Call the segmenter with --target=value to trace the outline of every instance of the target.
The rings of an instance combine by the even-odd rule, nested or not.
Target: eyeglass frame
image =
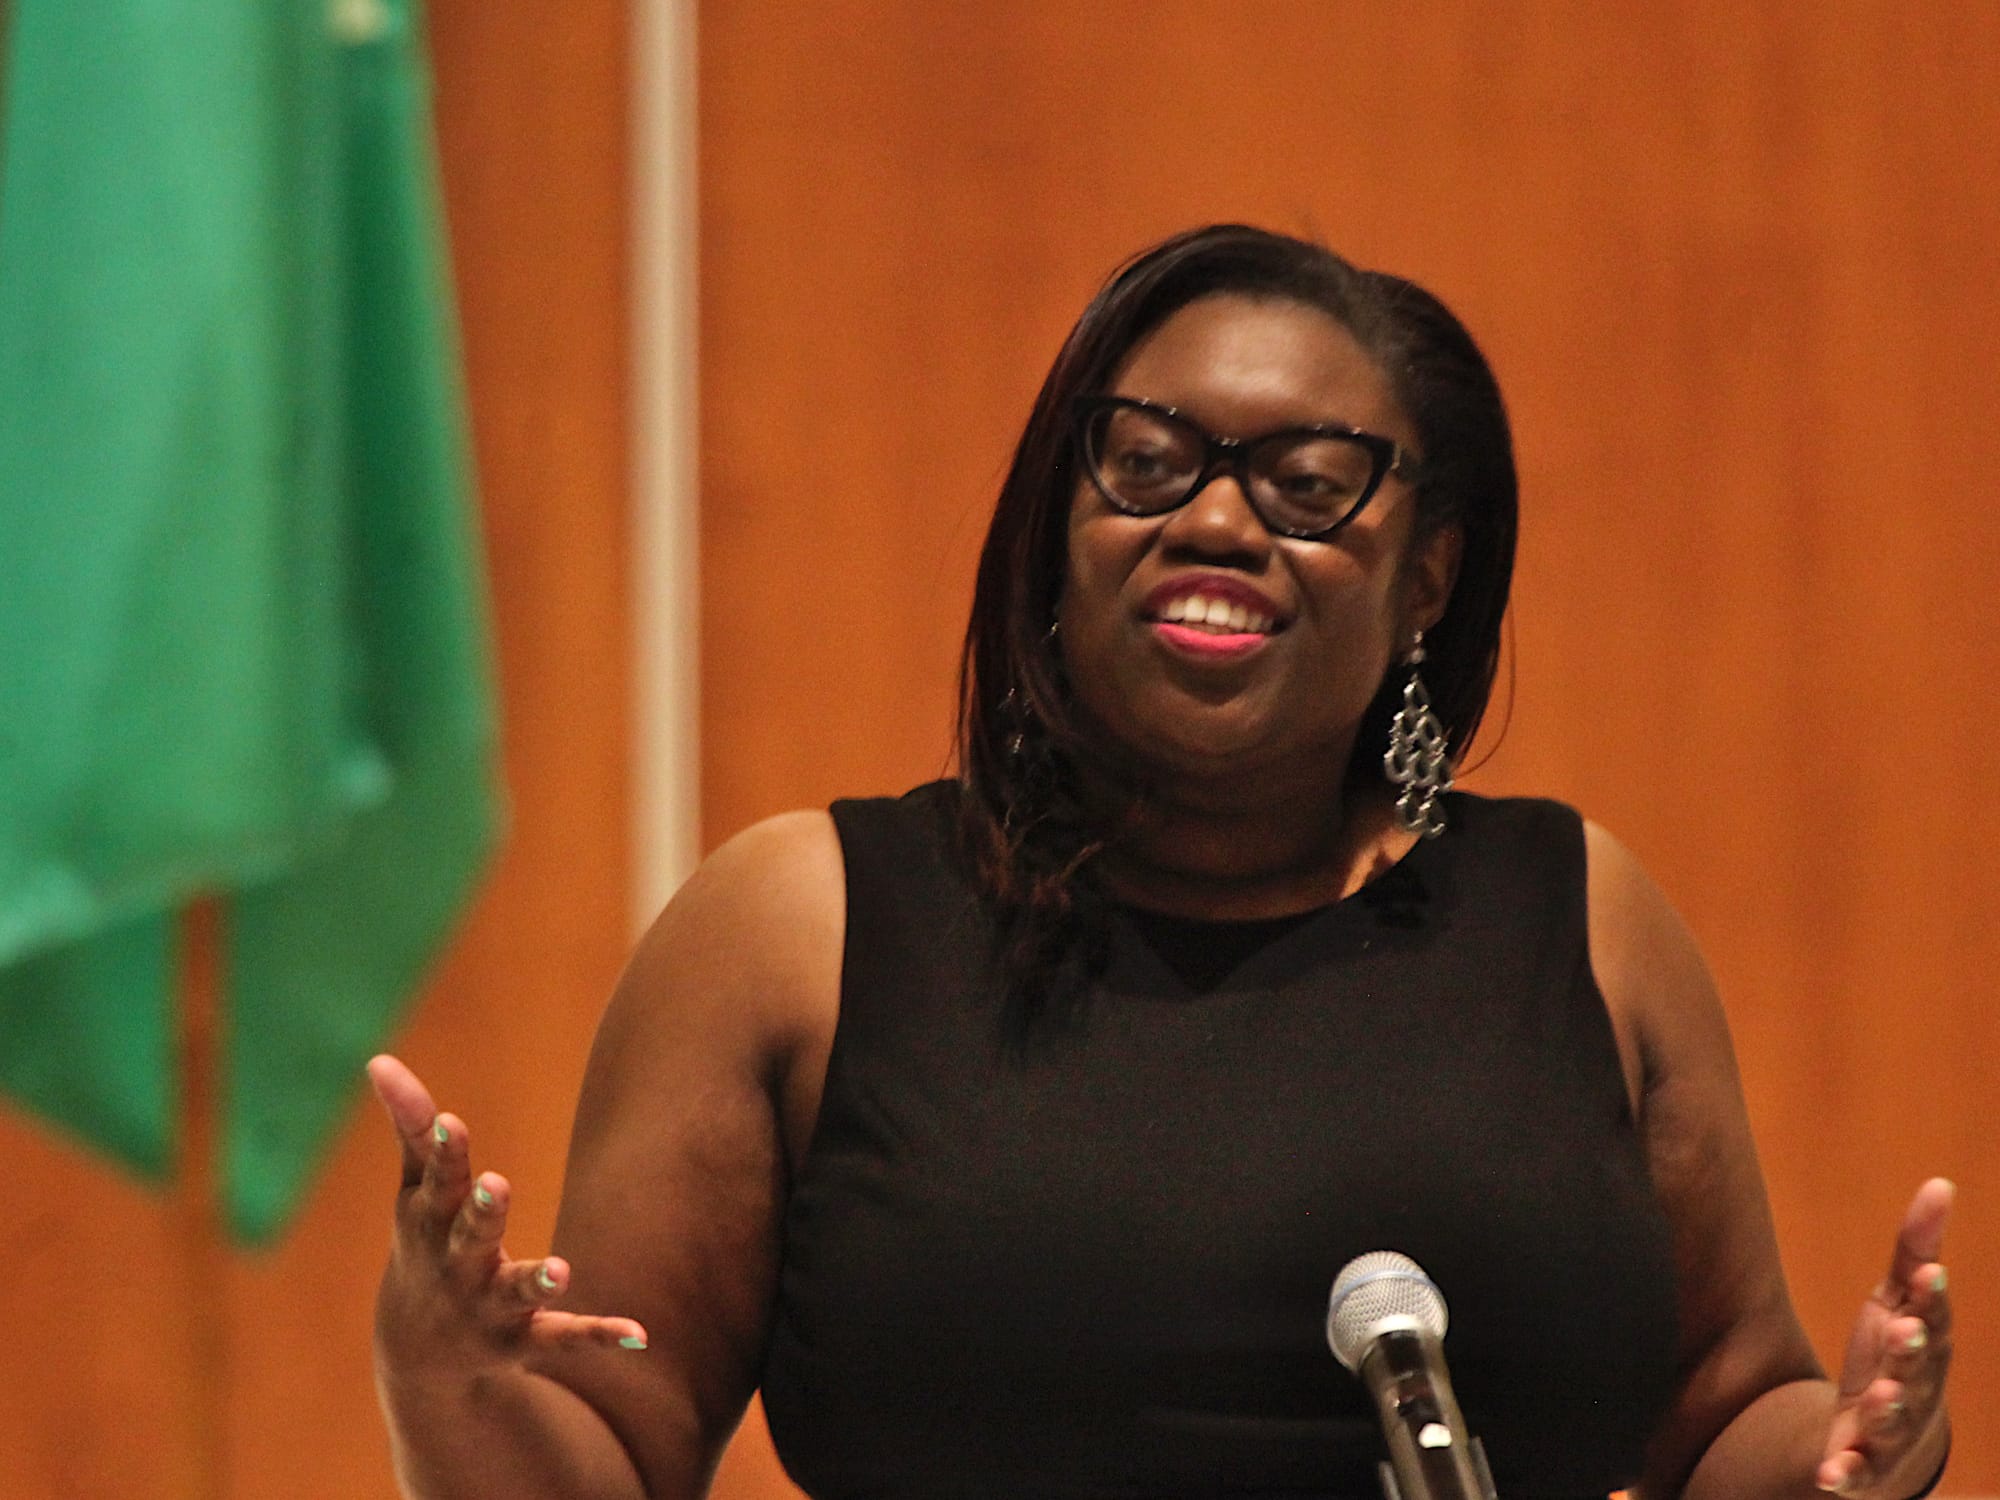
[[[1175,406],[1139,398],[1100,393],[1080,395],[1072,399],[1072,435],[1077,459],[1098,493],[1119,513],[1142,518],[1169,515],[1190,503],[1222,471],[1228,472],[1260,524],[1274,534],[1301,540],[1325,541],[1356,517],[1391,475],[1409,480],[1420,465],[1412,451],[1392,438],[1343,424],[1306,424],[1281,428],[1252,437],[1218,437]],[[1250,454],[1276,439],[1325,438],[1354,443],[1371,457],[1371,476],[1347,510],[1326,527],[1308,530],[1276,524],[1264,512],[1251,485]],[[1111,491],[1100,477],[1090,450],[1090,426],[1100,413],[1121,409],[1136,410],[1168,418],[1191,431],[1205,445],[1201,463],[1185,496],[1159,509],[1137,509]]]

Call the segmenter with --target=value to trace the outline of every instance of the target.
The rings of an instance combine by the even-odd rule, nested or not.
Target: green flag
[[[174,914],[196,892],[224,893],[228,937],[221,1133],[226,1209],[237,1233],[256,1240],[280,1228],[354,1092],[359,1064],[381,1044],[471,889],[497,826],[492,693],[418,19],[403,0],[14,0],[0,132],[0,1089],[144,1173],[163,1173],[174,1147],[171,956]]]

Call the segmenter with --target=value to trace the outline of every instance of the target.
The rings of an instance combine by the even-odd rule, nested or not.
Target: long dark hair
[[[1069,413],[1075,396],[1104,389],[1135,346],[1181,307],[1224,292],[1292,301],[1323,310],[1347,328],[1386,374],[1422,457],[1415,479],[1417,538],[1447,525],[1461,528],[1464,540],[1458,576],[1445,614],[1425,636],[1424,678],[1456,763],[1480,726],[1494,680],[1516,544],[1517,480],[1505,407],[1490,368],[1461,322],[1434,296],[1401,277],[1358,269],[1322,246],[1242,225],[1217,225],[1180,234],[1130,259],[1102,288],[1074,325],[1040,390],[1001,490],[980,559],[960,675],[959,765],[963,836],[984,892],[999,911],[1009,992],[1032,1007],[1094,965],[1090,938],[1102,925],[1082,920],[1101,899],[1088,868],[1106,833],[1102,807],[1085,807],[1082,773],[1111,752],[1085,731],[1071,700],[1051,632],[1066,572],[1068,510],[1076,479]],[[1401,692],[1393,672],[1376,694],[1358,734],[1354,775],[1383,742]]]

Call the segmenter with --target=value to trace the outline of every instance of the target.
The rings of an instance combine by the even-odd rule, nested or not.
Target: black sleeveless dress
[[[816,1132],[786,1208],[780,1296],[762,1387],[776,1448],[795,1481],[820,1500],[1376,1496],[1380,1435],[1360,1387],[1328,1352],[1321,1332],[1331,1277],[1355,1254],[1389,1248],[1414,1257],[1443,1289],[1452,1313],[1445,1348],[1469,1428],[1484,1441],[1502,1499],[1599,1496],[1633,1481],[1672,1384],[1676,1329],[1668,1233],[1630,1116],[1609,1021],[1588,964],[1582,826],[1574,811],[1549,802],[1451,797],[1448,829],[1349,900],[1277,923],[1204,923],[1127,911],[1115,916],[1107,971],[1076,1019],[1009,1042],[980,903],[952,842],[955,787],[939,782],[901,798],[835,803],[849,894],[841,1009]]]

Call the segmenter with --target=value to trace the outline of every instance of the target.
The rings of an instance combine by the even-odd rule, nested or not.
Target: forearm
[[[627,1451],[604,1419],[583,1398],[553,1378],[517,1365],[501,1365],[462,1379],[398,1379],[378,1370],[377,1391],[387,1420],[398,1483],[408,1500],[647,1500],[650,1495]],[[671,1500],[695,1500],[703,1486],[693,1477]]]
[[[1815,1476],[1824,1457],[1838,1396],[1830,1380],[1799,1380],[1774,1388],[1746,1407],[1712,1442],[1691,1475],[1680,1500],[1821,1500]],[[1935,1473],[1945,1457],[1949,1427],[1940,1409],[1892,1472],[1876,1476],[1873,1483],[1858,1493],[1887,1500],[1901,1500],[1918,1492]]]

